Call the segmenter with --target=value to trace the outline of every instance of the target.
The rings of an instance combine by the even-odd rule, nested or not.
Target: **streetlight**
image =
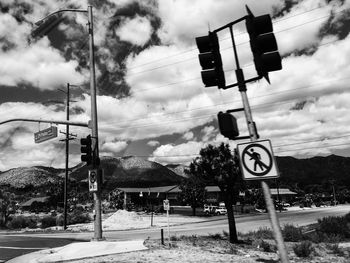
[[[48,26],[52,27],[57,25],[58,23],[62,21],[59,17],[58,21],[54,21],[54,15],[64,12],[80,12],[88,14],[88,22],[89,44],[90,70],[90,86],[91,108],[91,124],[90,126],[92,135],[93,157],[92,168],[95,169],[99,167],[98,133],[97,114],[96,91],[95,61],[94,56],[94,47],[93,24],[93,19],[92,6],[88,6],[88,10],[76,9],[64,9],[53,12],[37,22],[35,24],[39,26],[32,34],[34,36],[41,36],[44,34],[39,31]],[[94,192],[95,209],[94,230],[94,240],[103,240],[102,235],[102,228],[101,205],[101,192],[100,187],[97,192]]]

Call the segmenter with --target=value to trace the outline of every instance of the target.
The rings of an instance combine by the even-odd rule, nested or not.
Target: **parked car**
[[[203,211],[207,216],[212,215],[223,215],[227,214],[227,210],[225,206],[221,204],[219,206],[209,205],[204,205],[204,207]]]
[[[208,205],[204,205],[203,211],[207,216],[212,215],[214,214],[217,207],[218,206]]]
[[[215,208],[215,214],[218,215],[223,215],[227,214],[227,210],[225,206],[219,206]]]

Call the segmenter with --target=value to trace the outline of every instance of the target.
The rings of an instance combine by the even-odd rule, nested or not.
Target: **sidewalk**
[[[102,241],[80,242],[72,243],[66,246],[49,249],[38,251],[21,256],[7,261],[9,263],[33,263],[56,262],[72,260],[95,257],[128,252],[134,251],[147,250],[148,248],[143,245],[144,241],[142,240],[135,240],[133,241]]]

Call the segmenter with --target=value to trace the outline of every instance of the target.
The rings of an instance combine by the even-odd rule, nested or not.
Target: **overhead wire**
[[[187,59],[183,60],[160,66],[158,66],[154,68],[149,69],[145,69],[145,70],[132,73],[132,72],[127,75],[130,76],[136,75],[142,73],[148,72],[163,68],[171,66],[176,65],[190,61],[197,59],[197,56]],[[328,19],[329,17],[329,15],[325,16],[322,16],[322,17],[311,20],[285,29],[273,32],[275,33],[273,34],[278,34],[287,31],[292,30],[301,26],[318,21],[322,19]],[[244,45],[249,43],[249,41],[244,41],[246,42],[237,43],[236,46]],[[224,51],[227,50],[232,49],[232,46],[231,46],[224,48],[220,49],[220,51]],[[343,12],[346,10],[341,10],[343,11],[335,12],[335,14],[338,13]],[[132,67],[128,69],[130,70],[133,69]]]
[[[118,123],[119,124],[128,123],[133,123],[139,121],[143,121],[157,117],[158,118],[164,116],[172,115],[176,115],[181,113],[185,113],[211,108],[217,108],[215,107],[236,103],[241,103],[241,99],[236,99],[238,100],[231,100],[227,102],[223,103],[220,103],[212,105],[204,106],[187,110],[180,111],[176,112],[172,112],[159,114],[155,116],[151,116],[146,118],[137,118],[129,120],[122,121],[110,122],[108,124]],[[257,96],[251,97],[250,100],[282,94],[292,92],[299,90],[305,90],[305,89],[321,85],[325,83],[331,83],[334,81],[340,81],[348,79],[350,79],[350,77],[345,77],[347,78],[341,78],[334,80],[324,81],[315,83],[305,86],[286,90],[274,92],[269,93]],[[261,107],[262,103],[261,105],[252,105],[253,110],[256,107]],[[304,95],[303,97],[291,98],[289,100],[304,98]],[[206,115],[202,117],[206,117],[204,118],[211,116],[212,114],[210,115]],[[130,126],[133,128],[138,128],[135,126]],[[273,105],[276,103],[267,103]],[[150,126],[154,124],[148,124]],[[278,101],[277,104],[280,102],[282,101]]]
[[[188,53],[197,50],[197,48],[194,48],[187,50],[174,54],[161,58],[154,60],[141,64],[135,66],[128,69],[132,69],[140,67],[146,65],[159,62],[159,61],[171,58],[177,56],[185,54],[183,53]],[[318,7],[310,9],[300,13],[290,16],[287,18],[277,19],[279,20],[274,21],[274,23],[278,23],[282,21],[287,20],[294,17],[308,13],[321,8],[325,6],[318,6]],[[247,33],[245,32],[241,32],[237,34],[235,35],[241,35]],[[225,40],[230,38],[225,38],[221,40]]]

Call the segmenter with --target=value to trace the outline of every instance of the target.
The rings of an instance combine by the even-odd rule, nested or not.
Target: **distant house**
[[[298,194],[292,191],[287,188],[272,188],[270,189],[272,198],[276,199],[277,200],[279,194],[280,199],[283,201],[287,201],[287,202],[292,199]]]
[[[22,210],[26,210],[39,209],[45,206],[48,201],[49,201],[49,197],[35,197],[19,205],[20,206]]]
[[[155,187],[145,188],[119,188],[115,189],[124,193],[124,203],[126,204],[131,202],[135,204],[142,205],[146,206],[152,204],[157,205],[161,205],[164,199],[168,199],[171,205],[180,205],[180,202],[178,200],[178,196],[181,191],[178,185],[174,185],[170,186]],[[208,186],[204,189],[206,189],[206,202],[215,204],[222,201],[221,194],[220,190],[218,186]]]

